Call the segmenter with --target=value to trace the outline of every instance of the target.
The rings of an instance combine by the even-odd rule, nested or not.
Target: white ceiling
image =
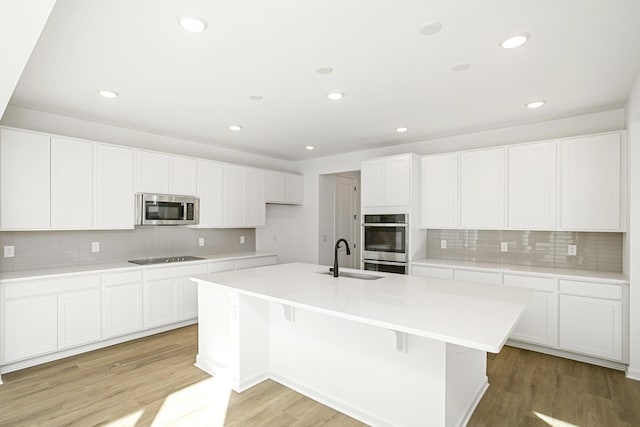
[[[247,0],[225,1],[187,0],[58,0],[49,20],[9,103],[14,105],[293,160],[309,158],[598,111],[623,106],[640,67],[640,0],[321,0]],[[176,24],[179,15],[200,15],[208,21],[208,30],[199,34],[187,33]],[[526,31],[532,37],[524,47],[508,50],[498,46],[505,37]],[[432,36],[421,35],[420,28],[429,21],[440,21],[443,30]],[[115,89],[121,96],[110,100],[97,96],[97,89]],[[548,103],[538,110],[528,110],[523,104],[542,98]],[[450,68],[461,61],[471,63],[469,70],[457,73]],[[334,90],[346,94],[342,101],[330,101],[325,96]],[[314,70],[327,64],[335,70],[323,76]],[[227,128],[234,123],[244,127],[235,133]],[[410,131],[399,135],[394,128],[407,126]],[[318,147],[313,153],[303,149],[308,143]],[[264,96],[259,102],[249,99],[250,95]]]

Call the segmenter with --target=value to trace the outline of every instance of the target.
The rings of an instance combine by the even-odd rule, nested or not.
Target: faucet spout
[[[340,246],[341,242],[344,242],[346,250],[347,255],[350,255],[351,253],[348,243],[344,238],[339,238],[341,239],[338,239],[335,245],[334,252],[334,260],[333,273],[333,277],[339,277],[338,255],[338,250]]]

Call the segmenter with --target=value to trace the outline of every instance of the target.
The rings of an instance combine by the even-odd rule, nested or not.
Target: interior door
[[[342,237],[347,240],[351,249],[351,256],[346,256],[346,250],[341,248],[339,251],[339,265],[344,267],[353,268],[357,268],[357,253],[360,249],[355,247],[356,239],[357,222],[356,193],[356,179],[352,177],[338,176],[336,182],[335,204],[336,208],[335,216],[336,232],[335,241]]]

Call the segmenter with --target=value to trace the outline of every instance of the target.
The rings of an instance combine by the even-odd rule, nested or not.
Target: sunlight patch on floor
[[[224,426],[231,390],[228,382],[219,377],[211,377],[171,394],[165,399],[151,426],[178,426],[182,427],[206,425],[212,427],[220,427]]]
[[[144,409],[140,409],[117,420],[105,424],[105,427],[135,427],[141,417],[144,413]]]
[[[534,414],[543,421],[547,423],[549,426],[554,427],[581,427],[564,421],[563,421],[541,413],[537,412],[534,411]]]

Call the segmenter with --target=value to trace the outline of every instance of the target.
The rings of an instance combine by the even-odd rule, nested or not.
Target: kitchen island
[[[199,339],[196,366],[213,375],[220,375],[229,380],[231,389],[241,392],[266,379],[270,378],[368,424],[380,426],[453,426],[465,424],[488,386],[486,371],[486,352],[499,352],[533,293],[529,290],[476,283],[452,281],[394,274],[375,273],[377,280],[327,276],[327,266],[295,263],[220,273],[192,276],[198,284]]]

